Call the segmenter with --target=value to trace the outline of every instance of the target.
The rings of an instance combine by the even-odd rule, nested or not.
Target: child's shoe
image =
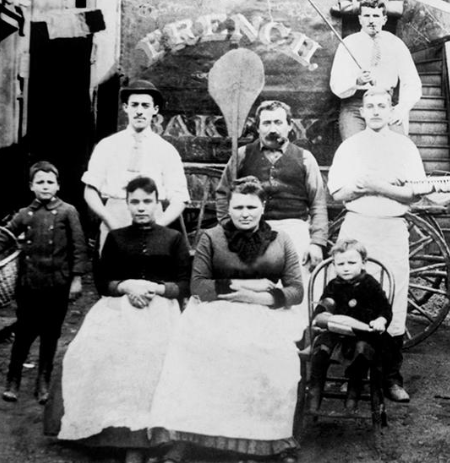
[[[19,388],[18,384],[15,382],[11,382],[9,383],[8,383],[5,390],[2,395],[3,400],[10,402],[17,402],[18,398]]]
[[[47,402],[49,398],[49,388],[48,381],[41,375],[37,377],[35,392],[35,396],[37,400],[40,405],[45,405]]]
[[[316,386],[312,386],[309,390],[309,410],[311,413],[315,413],[319,411],[321,403],[322,397],[322,389],[319,384]]]
[[[345,407],[346,411],[350,413],[356,413],[358,406],[358,400],[359,400],[362,388],[362,382],[359,378],[358,380],[351,379],[348,381],[347,394],[346,393]]]
[[[297,463],[298,459],[297,450],[293,449],[288,449],[290,450],[283,451],[279,456],[278,461],[281,463]]]

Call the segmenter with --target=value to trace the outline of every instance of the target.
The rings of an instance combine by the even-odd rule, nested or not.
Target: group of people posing
[[[129,120],[128,128],[101,141],[95,149],[83,178],[86,202],[102,221],[97,283],[102,298],[92,307],[64,356],[61,383],[62,395],[47,402],[47,432],[57,432],[59,438],[95,446],[111,446],[126,449],[126,463],[142,463],[146,458],[179,463],[198,448],[232,452],[242,457],[275,456],[285,463],[296,462],[297,443],[292,435],[300,368],[296,345],[309,322],[303,287],[311,270],[321,262],[328,235],[326,195],[319,166],[311,153],[288,140],[292,127],[291,107],[280,101],[263,101],[255,111],[258,139],[232,155],[224,170],[216,192],[218,225],[203,232],[192,259],[182,234],[168,226],[179,217],[190,198],[181,160],[175,148],[152,131],[151,120],[163,107],[163,94],[149,81],[136,81],[121,90],[122,106]],[[328,173],[328,190],[335,200],[342,201],[347,211],[333,254],[337,277],[327,287],[317,312],[347,313],[368,323],[374,331],[383,333],[383,346],[363,339],[352,351],[347,409],[356,409],[364,372],[379,350],[383,369],[383,388],[388,398],[401,402],[410,401],[400,372],[403,360],[401,351],[407,310],[407,291],[409,278],[408,233],[403,215],[417,198],[408,182],[426,178],[419,151],[408,137],[390,129],[404,120],[411,103],[393,106],[390,90],[375,84],[378,62],[353,77],[353,95],[348,85],[344,98],[360,98],[357,116],[365,125],[341,143]],[[42,161],[30,169],[30,187],[37,198],[13,218],[8,227],[15,235],[25,232],[18,291],[18,323],[3,400],[18,401],[22,365],[36,336],[41,340],[36,396],[43,405],[49,400],[49,384],[57,342],[67,308],[69,293],[81,292],[81,276],[86,266],[86,251],[76,210],[56,197],[59,187],[58,170],[51,164]],[[324,375],[337,342],[332,336],[321,336],[314,350],[310,390],[312,411],[319,408]],[[364,270],[367,255],[382,261],[395,275],[395,296],[392,308],[375,280]],[[380,34],[386,12],[381,1],[362,1],[360,23],[367,36]],[[393,86],[404,78],[402,74],[388,83]]]

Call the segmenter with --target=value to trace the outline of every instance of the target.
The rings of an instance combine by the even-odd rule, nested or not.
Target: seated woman
[[[149,435],[153,443],[167,442],[184,443],[185,450],[192,447],[189,443],[202,448],[236,452],[242,459],[257,456],[275,456],[286,462],[294,461],[297,445],[292,433],[299,377],[299,360],[290,328],[294,322],[291,316],[290,305],[301,303],[303,292],[300,269],[296,252],[288,236],[282,232],[274,232],[262,218],[264,207],[264,191],[256,177],[246,177],[236,181],[230,193],[229,210],[231,220],[204,232],[198,244],[194,260],[191,287],[192,296],[171,342],[152,406]]]
[[[64,413],[58,438],[68,440],[79,440],[88,445],[128,448],[127,462],[141,462],[144,454],[138,447],[150,447],[146,431],[154,390],[158,382],[169,340],[180,315],[179,299],[188,294],[190,270],[189,252],[181,233],[155,224],[154,215],[158,205],[158,193],[154,181],[146,177],[137,177],[126,186],[127,203],[133,222],[131,226],[112,231],[108,234],[102,254],[100,266],[102,279],[100,286],[104,297],[96,303],[87,315],[81,328],[69,347],[63,361],[62,386]]]

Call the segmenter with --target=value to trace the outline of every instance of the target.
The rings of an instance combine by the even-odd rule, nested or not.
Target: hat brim
[[[130,95],[133,94],[148,94],[153,98],[155,106],[158,106],[160,110],[164,105],[164,100],[162,94],[158,90],[146,89],[139,89],[123,88],[120,92],[120,96],[121,102],[126,104]]]

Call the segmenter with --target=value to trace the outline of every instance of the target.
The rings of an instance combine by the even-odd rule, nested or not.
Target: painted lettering
[[[258,37],[258,31],[263,20],[260,16],[255,16],[251,22],[241,14],[237,14],[232,16],[231,18],[234,22],[235,28],[231,37],[231,41],[239,43],[244,36],[245,35],[250,42],[255,42]]]
[[[317,69],[318,65],[316,63],[312,64],[310,61],[317,49],[321,48],[320,44],[309,38],[303,33],[298,33],[294,32],[293,35],[294,39],[291,45],[283,51],[285,53],[296,61],[298,62],[312,71]]]
[[[165,25],[162,31],[158,29],[148,34],[138,42],[136,48],[143,51],[147,59],[147,68],[162,58],[167,51],[177,51],[200,42],[223,41],[228,39],[238,43],[245,39],[252,43],[259,41],[273,50],[278,50],[293,59],[298,63],[312,71],[316,70],[318,65],[310,61],[317,50],[321,48],[320,44],[301,32],[293,31],[282,23],[271,20],[265,23],[261,16],[255,15],[250,20],[240,13],[228,17],[224,14],[210,14],[201,16],[194,20],[188,19],[179,20]]]
[[[160,59],[165,55],[165,51],[161,44],[162,32],[159,30],[157,30],[148,34],[141,40],[137,43],[136,49],[142,50],[144,52],[148,59],[147,65],[149,66],[153,64]]]
[[[167,35],[169,39],[169,46],[173,51],[177,51],[182,49],[188,45],[193,45],[197,43],[198,39],[194,34],[192,30],[193,23],[191,19],[183,19],[166,25],[163,30]]]
[[[201,42],[218,41],[224,41],[228,33],[225,28],[220,32],[220,27],[221,23],[225,22],[227,16],[224,14],[210,14],[199,17],[195,22],[201,26]]]
[[[160,114],[157,114],[157,115],[153,117],[152,124],[152,128],[153,132],[158,133],[156,134],[161,135],[164,133],[164,129],[163,125],[164,121],[164,117]]]
[[[307,123],[302,119],[296,118],[292,118],[292,129],[295,135],[294,139],[299,140],[308,139],[307,133],[307,129],[310,127],[320,119],[308,119],[308,123]]]
[[[211,116],[197,115],[194,117],[195,131],[195,135],[198,137],[221,137],[220,133],[218,132],[214,122],[224,118],[221,116]]]
[[[188,119],[185,115],[179,114],[173,116],[166,122],[163,116],[159,114],[153,119],[152,126],[154,132],[160,135],[178,138],[186,137],[191,138],[220,138],[225,139],[229,137],[223,134],[223,128],[224,124],[223,117],[218,115],[196,115]],[[308,140],[314,143],[320,141],[319,137],[311,140],[307,133],[310,128],[320,120],[316,118],[292,118],[292,128],[295,140]],[[254,117],[248,117],[246,121],[242,136],[242,139],[247,138],[250,133],[254,133],[253,129],[255,122]],[[191,132],[188,126],[193,128]]]
[[[164,135],[169,136],[173,136],[178,138],[181,137],[192,137],[193,135],[189,130],[184,120],[182,115],[178,115],[171,118],[164,131]]]
[[[263,44],[270,46],[271,45],[284,45],[286,42],[286,38],[290,35],[291,29],[285,26],[281,23],[277,23],[272,21],[263,25],[260,29],[259,34],[259,38]]]

